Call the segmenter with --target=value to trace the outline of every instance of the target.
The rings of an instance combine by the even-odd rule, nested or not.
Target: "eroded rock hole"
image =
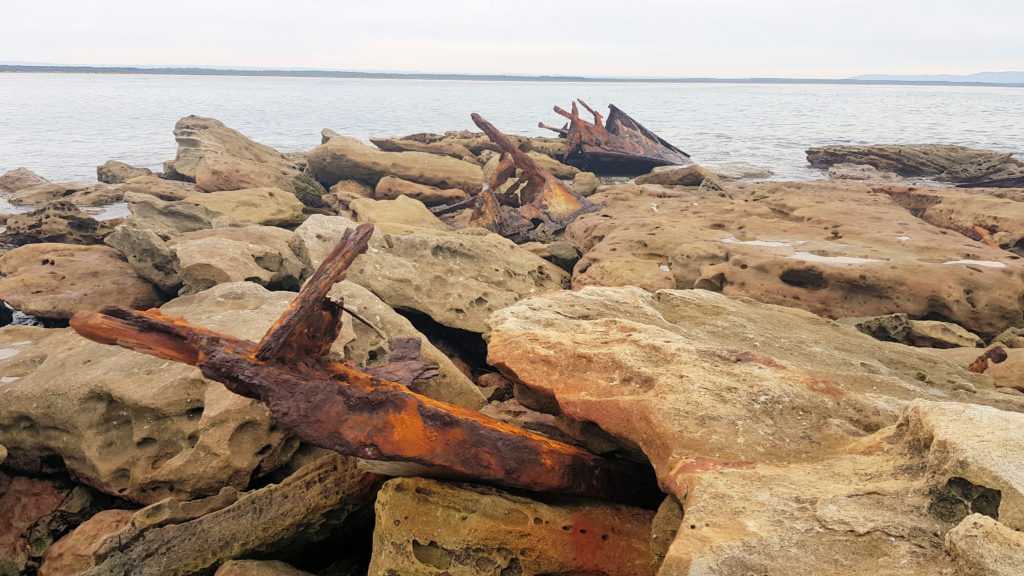
[[[783,272],[780,276],[780,280],[789,285],[810,290],[820,290],[828,287],[828,282],[824,277],[821,271],[807,268],[808,269],[790,269]]]
[[[963,478],[953,476],[943,488],[933,491],[929,512],[940,520],[954,524],[958,523],[970,514],[978,513],[998,520],[998,512],[1001,499],[1001,492],[987,487],[974,484]]]

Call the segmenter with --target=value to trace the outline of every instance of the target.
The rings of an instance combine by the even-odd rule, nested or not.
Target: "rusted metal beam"
[[[549,172],[539,167],[531,157],[517,147],[500,131],[475,112],[471,117],[475,123],[501,151],[498,169],[488,183],[490,190],[479,194],[480,201],[473,219],[474,225],[482,226],[518,242],[532,240],[539,226],[543,226],[550,234],[564,229],[578,214],[594,211],[601,207],[570,190]],[[495,200],[500,205],[514,207],[511,211],[495,207]]]
[[[614,105],[609,105],[610,113],[602,126],[603,116],[581,100],[576,100],[594,116],[594,122],[588,122],[580,117],[576,102],[573,102],[571,113],[555,105],[554,111],[570,121],[565,137],[568,143],[563,161],[581,169],[603,174],[637,175],[648,172],[654,167],[668,165],[686,165],[692,163],[688,155],[643,126]]]
[[[332,361],[326,355],[340,322],[340,305],[325,302],[327,291],[357,255],[365,250],[373,228],[367,223],[345,236],[280,319],[258,343],[216,333],[153,309],[142,312],[113,307],[74,315],[70,324],[78,333],[99,343],[114,344],[154,356],[198,366],[205,376],[222,383],[231,391],[266,403],[275,422],[309,444],[369,460],[416,464],[438,477],[489,482],[508,487],[636,502],[652,488],[633,465],[601,458],[583,450],[492,419],[474,411],[415,394],[400,383],[384,379],[349,363]],[[405,379],[426,375],[418,355],[418,342],[399,345],[394,363],[375,373]]]

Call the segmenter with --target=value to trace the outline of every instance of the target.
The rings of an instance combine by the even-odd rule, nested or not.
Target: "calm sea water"
[[[360,139],[474,128],[469,114],[477,111],[504,132],[528,135],[551,135],[537,126],[538,121],[560,126],[563,119],[552,112],[553,104],[568,109],[573,98],[581,98],[600,110],[612,102],[701,163],[744,161],[771,169],[779,179],[804,179],[822,176],[806,164],[805,149],[827,144],[920,143],[954,144],[1024,154],[1024,88],[743,84],[573,83],[416,80],[377,80],[314,78],[0,73],[0,172],[24,166],[54,181],[95,180],[95,167],[111,159],[157,169],[177,151],[172,130],[177,119],[190,114],[214,117],[256,140],[284,152],[308,150],[319,143],[323,127]]]

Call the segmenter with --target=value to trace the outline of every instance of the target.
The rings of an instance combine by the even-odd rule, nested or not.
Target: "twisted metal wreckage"
[[[402,353],[392,355],[392,363],[373,369],[361,368],[350,362],[332,360],[327,355],[342,326],[343,305],[326,298],[331,287],[342,278],[354,259],[366,250],[375,227],[368,223],[347,231],[287,310],[258,343],[219,334],[152,309],[140,312],[112,306],[97,312],[78,312],[70,324],[82,336],[104,344],[113,344],[158,357],[197,366],[207,378],[223,383],[230,391],[265,403],[275,422],[305,442],[351,456],[387,463],[403,463],[398,471],[453,479],[485,481],[508,487],[639,503],[651,489],[650,473],[632,463],[602,458],[577,448],[484,416],[478,412],[413,393],[405,385],[434,373],[419,357],[419,340],[402,342]]]

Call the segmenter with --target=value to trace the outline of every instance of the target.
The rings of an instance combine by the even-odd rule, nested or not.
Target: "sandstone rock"
[[[126,201],[133,202],[129,198],[130,194],[144,194],[156,197],[161,200],[168,201],[182,200],[192,195],[202,192],[194,183],[172,180],[168,180],[154,176],[138,176],[123,183],[119,188],[124,192]]]
[[[135,167],[125,163],[113,160],[110,160],[105,163],[97,167],[97,180],[102,183],[113,184],[123,183],[136,177],[152,175],[152,171],[146,168]]]
[[[119,225],[104,239],[105,243],[121,253],[138,276],[150,282],[166,294],[176,294],[181,286],[182,282],[178,274],[179,263],[177,257],[160,236],[137,219],[131,218]]]
[[[569,277],[564,271],[526,251],[501,236],[478,229],[469,229],[451,232],[420,229],[395,225],[380,226],[384,247],[372,246],[370,251],[357,259],[348,272],[348,279],[367,288],[393,308],[418,310],[442,325],[474,332],[484,332],[484,319],[493,311],[508,305],[529,294],[563,289]]]
[[[365,145],[354,139],[338,136],[311,150],[308,157],[310,174],[325,187],[329,187],[341,180],[357,180],[373,186],[383,177],[389,175],[418,183],[441,188],[459,188],[470,193],[482,189],[483,177],[479,166],[453,158],[420,152],[384,152]]]
[[[372,198],[374,191],[370,186],[354,180],[343,180],[330,187],[329,193],[324,196],[324,201],[333,209],[340,214],[348,211],[350,202],[362,198]]]
[[[990,362],[984,373],[986,377],[990,377],[997,388],[1014,389],[1020,392],[1024,392],[1024,350],[1018,349],[1008,349],[1004,347],[1007,358],[1000,363]],[[989,350],[974,348],[949,348],[947,349],[930,349],[932,353],[946,361],[954,363],[966,370],[979,357]],[[993,342],[993,346],[1003,346],[997,342]]]
[[[570,242],[564,240],[560,240],[551,243],[546,246],[546,250],[550,261],[561,268],[570,272],[570,274],[580,257],[579,249]]]
[[[122,201],[123,197],[123,192],[119,186],[99,183],[74,183],[46,183],[20,189],[10,195],[7,199],[11,204],[18,205],[44,204],[56,200],[65,200],[80,206],[91,206],[109,204]]]
[[[321,205],[320,198],[325,192],[322,187],[299,170],[297,166],[274,149],[255,142],[217,120],[195,116],[188,116],[178,121],[175,126],[174,133],[179,146],[175,160],[167,166],[169,173],[195,183],[203,190],[208,192],[257,188],[276,188],[293,193],[306,205],[315,206]]]
[[[947,533],[945,543],[947,553],[952,557],[957,576],[1011,576],[1019,574],[1024,564],[1024,535],[1019,531],[1012,530],[992,518],[979,514],[974,514],[964,519],[955,529]]]
[[[456,575],[489,575],[594,574],[639,576],[656,573],[657,567],[649,542],[652,512],[613,504],[579,501],[556,504],[546,504],[486,487],[463,484],[452,484],[418,478],[400,478],[387,482],[379,493],[376,506],[377,522],[374,532],[374,552],[369,571],[371,576],[394,574],[409,576],[445,574]]]
[[[655,168],[651,173],[637,177],[634,181],[638,184],[652,184],[674,186],[700,186],[705,179],[717,180],[716,175],[696,163],[681,167],[677,166],[665,166]]]
[[[102,243],[105,236],[111,232],[115,224],[108,221],[99,221],[87,215],[70,202],[61,200],[51,202],[29,213],[23,214],[13,214],[7,218],[6,228],[0,236],[0,240],[18,246],[29,243],[46,242],[84,245]]]
[[[6,276],[0,280],[0,298],[22,312],[44,318],[70,318],[76,311],[99,308],[113,304],[132,308],[143,309],[159,305],[163,300],[152,284],[140,278],[117,251],[106,246],[79,246],[67,244],[37,243],[19,247],[0,257],[0,273]]]
[[[902,312],[911,317],[947,320],[988,338],[1009,327],[1024,325],[1024,307],[1015,296],[1024,290],[1024,259],[917,220],[886,196],[861,183],[726,183],[726,197],[689,189],[647,189],[636,186],[609,187],[590,199],[606,206],[601,212],[580,216],[567,229],[565,237],[579,246],[584,255],[574,270],[573,287],[588,285],[637,285],[647,289],[699,287],[805,309],[831,317],[872,316]]]
[[[185,201],[205,207],[212,212],[225,215],[236,220],[267,226],[291,227],[300,224],[305,218],[303,211],[304,204],[298,200],[294,194],[275,188],[254,188],[246,189],[196,194],[188,197]]]
[[[242,560],[232,560],[223,564],[214,574],[214,576],[313,576],[312,574],[295,568],[283,562],[277,561]]]
[[[567,149],[565,138],[533,137],[529,137],[524,139],[517,145],[524,151],[541,153],[557,160],[563,158]]]
[[[292,233],[285,229],[268,226],[250,226],[242,228],[220,228],[184,233],[170,240],[166,245],[177,259],[177,273],[183,285],[182,290],[186,293],[202,291],[218,284],[242,281],[252,281],[272,289],[298,290],[307,271],[307,263],[294,253],[290,245]]]
[[[1000,343],[1005,345],[1010,348],[1024,348],[1024,328],[1009,328],[998,335],[993,341],[993,343]]]
[[[0,192],[11,193],[30,187],[48,184],[48,180],[23,167],[9,171],[0,176]]]
[[[772,170],[744,162],[720,162],[722,163],[708,164],[704,165],[704,167],[720,178],[733,180],[750,179],[762,179],[770,177],[774,174]]]
[[[472,163],[477,163],[475,156],[470,150],[461,144],[454,142],[441,141],[426,143],[412,140],[385,138],[370,138],[371,142],[379,149],[386,152],[420,152],[448,156]]]
[[[0,446],[0,464],[4,464],[3,463],[7,458],[8,452],[5,446],[1,445]]]
[[[31,560],[30,555],[33,551],[28,538],[30,529],[38,522],[58,509],[71,489],[51,480],[6,475],[0,470],[0,532],[0,574],[15,576],[22,574]]]
[[[878,317],[841,319],[842,323],[853,325],[862,332],[882,341],[897,342],[913,346],[938,348],[973,347],[983,346],[984,342],[977,336],[954,324],[935,321],[910,320],[906,314],[894,314]]]
[[[1004,249],[1024,248],[1024,195],[1016,194],[1011,191],[976,189],[970,191],[944,188],[926,187],[887,186],[877,189],[887,194],[897,203],[907,209],[915,216],[938,227],[955,231],[971,238],[986,240],[979,235],[978,227],[993,236],[988,241],[995,241]]]
[[[986,377],[967,373],[921,350],[875,341],[855,331],[801,312],[700,291],[662,291],[652,295],[634,288],[584,289],[529,298],[495,313],[490,320],[488,359],[514,380],[551,399],[564,415],[593,423],[620,439],[636,443],[650,459],[663,488],[680,499],[686,515],[667,554],[660,573],[740,575],[754,574],[938,574],[952,567],[942,549],[942,536],[972,510],[995,514],[1011,529],[1021,521],[1021,445],[1004,431],[1024,425],[1024,398],[996,392]]]
[[[464,191],[459,189],[448,189],[442,190],[434,187],[407,181],[391,176],[385,176],[377,182],[373,197],[378,200],[395,200],[401,196],[405,196],[419,201],[426,205],[431,206],[449,204],[454,204],[469,198],[468,194]]]
[[[591,172],[578,172],[573,178],[572,190],[584,197],[592,195],[596,192],[599,184],[598,180],[595,174]]]
[[[842,163],[833,165],[828,168],[828,175],[830,179],[835,180],[889,181],[900,180],[900,176],[893,172],[884,172],[868,164],[857,164]]]
[[[223,485],[244,489],[251,480],[281,465],[295,449],[297,442],[272,426],[266,408],[255,401],[232,394],[220,384],[204,380],[196,368],[94,343],[67,331],[13,326],[0,329],[0,342],[15,353],[0,362],[0,400],[5,408],[0,417],[0,442],[12,451],[7,465],[24,470],[48,470],[54,457],[90,486],[143,503],[151,503],[171,495],[184,499],[217,493]],[[180,316],[197,325],[245,339],[258,340],[280,316],[295,296],[289,292],[270,292],[252,283],[226,284],[169,302],[161,310],[172,316]],[[334,345],[339,355],[354,334],[350,326]]]
[[[578,168],[564,164],[544,153],[538,152],[530,151],[526,153],[540,168],[549,172],[555,177],[562,180],[573,180],[577,174],[581,172]]]
[[[82,576],[125,574],[149,575],[210,573],[216,567],[230,559],[268,553],[290,546],[306,544],[322,539],[354,510],[372,499],[376,478],[356,470],[349,460],[332,454],[306,466],[280,483],[239,495],[235,501],[211,511],[201,510],[189,515],[185,503],[177,506],[187,514],[168,518],[153,508],[166,504],[162,503],[138,511],[124,528],[94,543],[93,566],[81,572]]]
[[[47,549],[39,572],[40,576],[73,576],[84,570],[94,566],[94,557],[98,552],[103,539],[124,529],[131,521],[136,511],[132,510],[112,509],[101,511],[79,526],[76,530]]]
[[[940,181],[961,182],[971,182],[1009,177],[1024,174],[1024,162],[1016,159],[1009,153],[972,149],[960,146],[938,145],[887,145],[851,146],[828,146],[807,149],[807,160],[813,167],[826,168],[839,163],[869,165],[886,172],[894,172],[902,176],[917,176],[934,177]]]
[[[356,199],[349,203],[349,208],[358,222],[386,223],[413,226],[424,229],[439,230],[450,230],[450,227],[435,216],[421,201],[405,196],[400,196],[393,200]]]

